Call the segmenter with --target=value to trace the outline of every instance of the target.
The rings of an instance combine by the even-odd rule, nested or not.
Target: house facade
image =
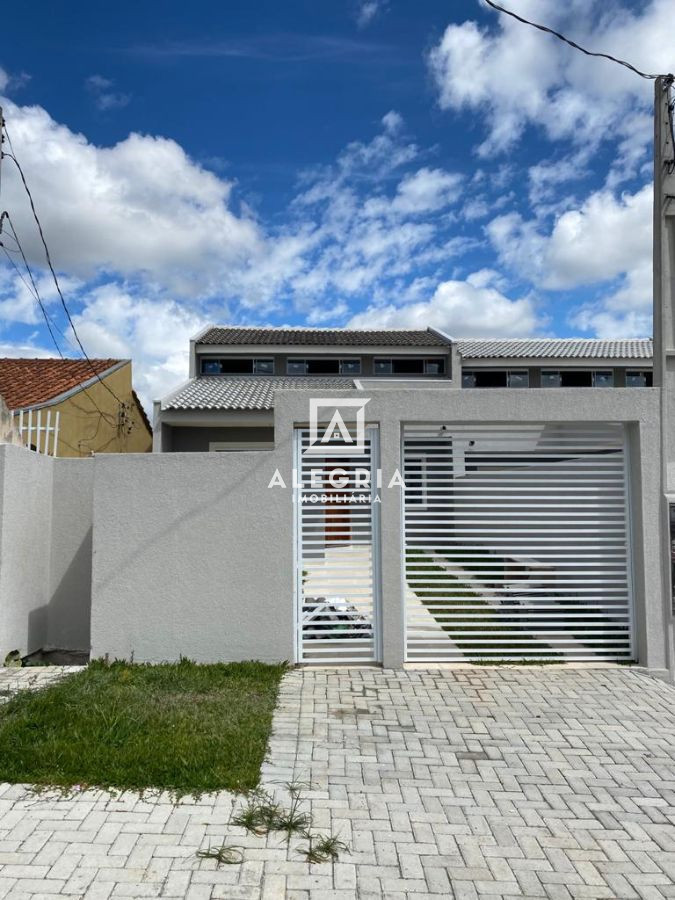
[[[212,327],[191,342],[190,379],[155,405],[155,452],[168,456],[218,456],[215,470],[249,484],[246,512],[231,510],[238,527],[247,531],[281,503],[285,510],[265,548],[282,541],[289,556],[278,574],[280,595],[293,597],[292,642],[288,657],[302,663],[383,663],[387,665],[506,661],[638,662],[654,670],[666,670],[670,652],[670,627],[663,631],[664,598],[660,557],[659,391],[653,387],[651,340],[456,340],[437,330],[364,330]],[[229,560],[232,573],[261,548],[254,540],[252,550],[238,544],[238,558]],[[344,434],[362,428],[361,440],[355,456]],[[272,617],[275,635],[285,627]]]
[[[14,430],[26,447],[48,455],[71,458],[85,458],[97,453],[129,453],[148,452],[152,447],[152,428],[133,386],[131,361],[111,359],[1,358],[0,363],[0,393],[12,414]]]
[[[482,389],[651,387],[653,350],[650,339],[616,340],[548,339],[453,339],[437,329],[383,329],[379,330],[225,327],[209,326],[190,342],[190,379],[155,404],[154,449],[159,452],[218,451],[271,448],[274,441],[274,395],[279,390],[331,391],[348,389],[357,392],[386,389]]]

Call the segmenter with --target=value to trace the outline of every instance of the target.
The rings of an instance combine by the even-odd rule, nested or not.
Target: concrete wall
[[[93,488],[94,460],[56,459],[54,465],[52,502],[53,516],[50,562],[50,594],[47,623],[46,646],[52,648],[88,651],[90,646]]]
[[[52,526],[51,511],[53,460],[23,448],[9,445],[0,445],[0,666],[9,651],[17,650],[24,655],[42,647],[45,643],[47,631],[47,609],[49,601],[49,575]]]
[[[10,650],[18,650],[23,655],[42,649],[89,650],[93,460],[56,459],[19,447],[0,445],[0,665]]]
[[[205,661],[256,658],[270,661],[294,658],[294,509],[291,482],[293,430],[308,419],[308,394],[292,390],[276,392],[274,450],[234,453],[190,453],[101,455],[91,460],[52,460],[19,448],[0,446],[0,654],[16,648],[24,652],[48,644],[80,649],[88,637],[89,573],[91,577],[91,645],[93,655],[148,660],[176,659],[182,655]],[[662,674],[670,657],[668,618],[661,575],[665,562],[660,526],[659,390],[616,389],[611,391],[555,390],[528,390],[453,391],[370,390],[367,421],[379,425],[384,485],[400,466],[401,428],[407,422],[479,423],[580,422],[607,421],[625,423],[629,435],[634,592],[639,663]],[[381,510],[382,629],[385,666],[401,666],[405,642],[402,567],[402,506],[400,488],[383,488]],[[267,488],[276,468],[288,487]],[[354,392],[321,392],[336,399]]]
[[[148,661],[175,659],[182,655],[201,661],[253,659],[276,661],[293,659],[293,592],[292,515],[290,498],[267,488],[274,469],[275,450],[235,453],[178,453],[95,458],[92,655]]]

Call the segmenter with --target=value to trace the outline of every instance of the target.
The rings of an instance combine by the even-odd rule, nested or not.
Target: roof
[[[652,339],[558,339],[528,338],[524,339],[459,339],[454,343],[462,357],[466,359],[509,358],[564,358],[641,359],[651,359],[653,355]]]
[[[93,359],[89,361],[81,359],[39,358],[0,358],[0,393],[4,398],[10,410],[14,410],[43,404],[109,370],[126,361],[114,359]]]
[[[348,377],[282,376],[205,376],[194,378],[162,402],[162,409],[203,410],[272,410],[275,391],[279,389],[347,389],[354,388],[354,380]]]
[[[430,346],[447,347],[450,342],[431,329],[424,330],[394,329],[371,330],[366,329],[287,328],[223,326],[214,326],[207,330],[197,338],[198,345],[233,345],[340,346]]]

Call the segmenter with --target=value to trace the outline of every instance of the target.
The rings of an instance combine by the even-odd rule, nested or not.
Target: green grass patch
[[[178,796],[222,789],[249,790],[256,787],[269,736],[278,687],[286,666],[253,662],[201,665],[185,660],[175,664],[145,665],[93,662],[85,670],[37,692],[22,692],[0,708],[0,781],[69,788],[75,786],[141,790],[151,788],[167,790]]]

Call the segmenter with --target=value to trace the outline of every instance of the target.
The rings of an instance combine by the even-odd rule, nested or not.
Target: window
[[[313,359],[305,360],[305,370],[308,375],[335,375],[339,374],[340,368],[338,359],[332,359]]]
[[[274,374],[274,362],[273,358],[265,359],[257,359],[238,357],[233,358],[201,359],[201,375],[235,375],[268,374]]]
[[[509,388],[529,388],[529,374],[528,370],[510,370],[507,374],[507,383]]]
[[[302,375],[306,374],[306,365],[304,360],[295,360],[289,359],[286,366],[288,375]]]
[[[593,387],[612,387],[614,383],[614,376],[612,370],[599,370],[593,372]]]
[[[287,374],[292,375],[359,375],[361,370],[361,360],[357,358],[344,359],[332,358],[304,359],[292,359],[287,359]]]
[[[466,371],[462,373],[462,388],[472,388],[476,387],[476,375],[474,372]]]
[[[253,374],[253,359],[232,358],[234,359],[221,359],[221,374],[231,375],[248,374]]]
[[[546,388],[561,387],[561,375],[559,371],[553,370],[541,370],[541,387]]]
[[[340,373],[344,375],[359,375],[361,372],[361,359],[340,359]]]
[[[392,375],[417,375],[424,374],[424,361],[422,358],[418,359],[399,359],[395,358],[391,360],[392,366]]]
[[[561,370],[560,375],[561,383],[560,387],[591,387],[593,383],[591,371],[576,370],[576,371]]]
[[[445,359],[440,357],[431,359],[417,358],[375,358],[373,364],[373,371],[375,375],[413,376],[422,375],[443,375],[445,371]]]
[[[425,375],[443,375],[445,370],[444,359],[440,358],[436,359],[429,359],[425,360]]]
[[[653,383],[652,371],[648,370],[641,371],[633,370],[626,370],[626,387],[651,387]]]
[[[256,359],[254,362],[254,374],[274,375],[274,359]]]
[[[477,370],[475,373],[476,388],[480,388],[503,387],[507,387],[507,374],[506,370]]]

